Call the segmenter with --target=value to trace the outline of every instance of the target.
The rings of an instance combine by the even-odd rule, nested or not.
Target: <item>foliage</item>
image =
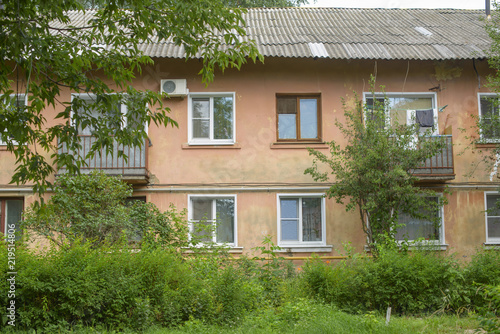
[[[168,115],[168,108],[163,107],[162,98],[157,89],[140,91],[130,85],[143,68],[153,64],[153,60],[139,49],[145,43],[161,43],[168,40],[185,50],[186,59],[202,57],[202,61],[199,73],[206,84],[213,80],[215,71],[232,67],[239,68],[250,59],[262,59],[253,42],[242,41],[245,34],[241,8],[226,8],[223,0],[131,0],[103,1],[97,10],[84,9],[85,1],[76,0],[34,1],[22,3],[12,0],[2,1],[0,13],[0,42],[3,46],[0,51],[0,131],[9,151],[14,153],[17,163],[12,182],[19,183],[33,182],[35,192],[43,192],[50,183],[47,177],[55,172],[54,167],[65,168],[74,175],[84,163],[84,157],[72,153],[81,149],[77,128],[90,130],[95,139],[88,156],[92,157],[102,149],[110,155],[114,146],[140,146],[147,138],[146,124],[165,125],[177,125]],[[10,104],[11,94],[28,93],[28,104]],[[84,94],[93,100],[87,104],[81,95],[74,95],[70,101],[68,92]],[[120,103],[128,106],[126,115],[116,111]],[[79,13],[85,22],[71,22],[72,16]],[[62,107],[62,111],[53,115],[48,110]],[[124,149],[118,149],[118,156],[125,155]]]
[[[45,206],[40,207],[33,205],[25,214],[25,218],[22,224],[25,231],[32,232],[48,238],[60,246],[67,242],[72,244],[76,241],[89,241],[96,245],[110,244],[117,243],[124,236],[131,240],[141,241],[147,245],[159,245],[166,247],[176,248],[187,245],[187,227],[185,212],[178,213],[172,205],[169,211],[163,213],[151,203],[145,203],[141,201],[133,201],[131,205],[126,205],[126,198],[132,195],[132,188],[117,177],[108,176],[101,172],[94,172],[87,175],[72,176],[68,175],[59,176],[54,188],[54,193]]]
[[[478,319],[479,319],[481,328],[487,333],[494,334],[500,334],[500,285],[494,286],[488,285],[483,286],[483,292],[484,296],[488,303],[485,307],[481,308],[481,313]]]
[[[293,277],[294,273],[293,265],[289,262],[278,255],[277,251],[281,250],[280,246],[275,245],[270,234],[264,237],[261,247],[259,246],[253,248],[254,253],[260,252],[260,254],[253,257],[253,261],[260,261],[261,263],[260,267],[255,267],[253,272],[263,287],[267,298],[273,305],[281,305],[283,292],[280,287],[285,279]]]
[[[282,266],[263,267],[254,259],[237,260],[222,256],[218,252],[194,253],[183,258],[180,253],[152,247],[137,251],[128,251],[120,244],[95,248],[91,242],[75,242],[73,246],[66,245],[48,250],[28,250],[21,242],[16,248],[16,330],[41,333],[108,333],[145,331],[149,333],[177,332],[202,333],[304,333],[327,332],[352,333],[437,333],[455,333],[467,328],[478,328],[476,318],[436,317],[427,318],[424,314],[444,309],[445,295],[469,293],[470,276],[491,285],[498,280],[497,254],[492,252],[481,253],[468,264],[460,268],[455,258],[434,252],[396,252],[383,248],[378,258],[369,258],[356,254],[335,265],[330,265],[317,258],[305,264],[299,275],[286,274]],[[492,314],[498,309],[493,288],[479,289],[487,293],[482,298],[485,302],[470,308],[470,312],[478,312],[480,321],[496,321]],[[0,247],[0,291],[7,291],[7,247]],[[388,305],[393,308],[393,316],[388,326],[382,318]],[[260,279],[270,271],[278,273],[272,277],[273,290],[269,289],[270,281]],[[273,245],[269,238],[262,247],[270,252]],[[419,319],[398,318],[402,315],[417,314]],[[0,325],[0,332],[8,331],[4,318]],[[5,293],[0,299],[3,308],[8,301]],[[452,306],[446,310],[457,312]],[[342,310],[357,314],[345,314]]]
[[[470,308],[477,309],[485,306],[488,302],[480,292],[481,291],[480,287],[484,285],[492,285],[490,286],[500,285],[500,253],[495,250],[480,250],[475,253],[468,264],[463,268],[464,284],[466,291],[462,291],[461,295],[467,299],[463,303],[468,302],[468,307]]]
[[[347,260],[336,266],[331,266],[316,260],[308,262],[304,268],[303,279],[311,294],[318,299],[335,305],[344,311],[353,312],[365,312],[373,310],[382,312],[386,311],[387,307],[391,307],[394,314],[418,314],[435,311],[441,308],[443,301],[443,293],[453,287],[452,283],[459,272],[458,265],[453,259],[431,252],[418,251],[411,253],[401,253],[390,250],[382,250],[377,258],[355,258]]]
[[[311,175],[315,181],[334,182],[327,192],[328,198],[333,198],[339,203],[346,203],[346,211],[359,210],[363,231],[367,235],[369,246],[373,248],[376,243],[381,244],[393,241],[398,227],[398,215],[402,212],[421,219],[428,219],[438,225],[440,218],[432,214],[443,204],[444,198],[440,196],[438,202],[430,201],[425,197],[436,195],[434,191],[419,187],[414,183],[418,180],[411,172],[427,159],[441,151],[445,144],[443,140],[430,139],[427,133],[420,133],[418,125],[399,124],[395,118],[391,120],[387,104],[376,101],[373,107],[362,106],[355,94],[355,105],[351,106],[343,100],[345,121],[337,120],[336,125],[347,142],[343,148],[339,142],[330,142],[330,156],[310,148],[309,153],[314,157],[313,165],[304,172]],[[329,172],[323,172],[323,166],[327,167]],[[329,180],[329,173],[334,177]]]

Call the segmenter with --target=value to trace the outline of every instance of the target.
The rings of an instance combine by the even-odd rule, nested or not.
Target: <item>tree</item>
[[[374,106],[363,105],[355,95],[355,106],[350,106],[343,100],[345,124],[337,120],[336,125],[348,143],[343,148],[335,141],[330,142],[330,156],[309,148],[309,153],[314,157],[313,165],[304,172],[311,175],[315,181],[333,182],[326,195],[329,198],[334,198],[338,204],[346,202],[346,211],[359,210],[363,230],[367,237],[369,247],[387,243],[394,240],[397,229],[402,226],[398,222],[399,213],[406,213],[416,218],[433,220],[438,225],[437,217],[432,215],[445,199],[441,198],[438,202],[426,200],[428,196],[435,196],[435,192],[416,185],[417,178],[411,172],[428,158],[432,157],[445,147],[442,140],[431,140],[426,134],[419,131],[417,124],[399,124],[396,119],[389,120],[390,114],[387,104],[374,99]],[[324,171],[323,166],[327,166],[328,172]],[[333,180],[329,179],[329,174],[333,175]]]
[[[72,245],[76,242],[91,242],[95,246],[118,243],[124,236],[133,242],[149,241],[161,246],[176,249],[188,245],[188,226],[184,212],[178,213],[173,206],[167,212],[162,212],[153,204],[137,200],[127,203],[127,198],[132,195],[132,188],[118,178],[105,175],[101,172],[94,172],[90,174],[75,176],[63,175],[58,178],[54,186],[54,194],[42,208],[31,207],[26,213],[22,226],[26,233],[34,233],[47,238],[58,246],[68,243]]]
[[[114,145],[138,146],[147,139],[145,124],[154,124],[160,126],[177,125],[168,115],[168,108],[163,107],[161,94],[150,91],[139,91],[128,84],[141,72],[142,67],[154,63],[151,58],[144,55],[140,48],[143,43],[160,43],[168,40],[184,47],[186,59],[201,56],[203,60],[199,73],[206,84],[213,80],[215,71],[232,67],[239,68],[249,60],[262,59],[253,42],[242,41],[239,37],[245,35],[241,9],[226,8],[222,0],[120,0],[103,2],[97,10],[86,10],[80,0],[26,1],[8,0],[2,2],[0,13],[0,127],[1,139],[15,156],[17,166],[11,182],[19,184],[33,182],[35,192],[42,193],[50,184],[46,178],[55,172],[55,165],[74,175],[84,163],[84,158],[70,153],[80,148],[77,128],[90,130],[96,139],[88,156],[92,157],[102,148],[111,155]],[[77,96],[70,101],[61,100],[61,93],[64,89],[90,96],[91,103]],[[55,116],[57,124],[45,112],[56,105],[64,105],[64,110]],[[71,22],[72,11],[83,14],[84,22]],[[119,104],[127,104],[127,113],[116,112]],[[27,105],[22,94],[27,94]],[[124,151],[118,151],[119,156],[124,156]]]

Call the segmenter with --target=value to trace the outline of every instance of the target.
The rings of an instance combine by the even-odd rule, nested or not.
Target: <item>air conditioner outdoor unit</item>
[[[169,79],[165,80],[161,80],[161,83],[160,92],[168,94],[169,97],[182,97],[187,95],[188,93],[186,79]]]

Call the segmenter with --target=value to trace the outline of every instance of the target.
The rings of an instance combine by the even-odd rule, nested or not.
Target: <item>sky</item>
[[[360,8],[448,8],[471,9],[485,9],[485,0],[317,0],[316,3],[312,3],[304,6],[309,7],[337,7]]]

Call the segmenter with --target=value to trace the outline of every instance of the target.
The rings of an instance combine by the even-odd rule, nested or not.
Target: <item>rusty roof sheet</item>
[[[258,8],[249,10],[244,16],[247,34],[244,40],[255,40],[259,51],[266,57],[308,58],[353,59],[386,59],[433,60],[486,58],[490,40],[484,28],[484,12],[479,10],[443,9],[363,9],[341,8]],[[152,57],[185,58],[183,46],[176,46],[171,40],[142,44],[141,48],[144,53]],[[91,18],[92,13],[71,12],[70,17],[74,26],[82,25]]]

